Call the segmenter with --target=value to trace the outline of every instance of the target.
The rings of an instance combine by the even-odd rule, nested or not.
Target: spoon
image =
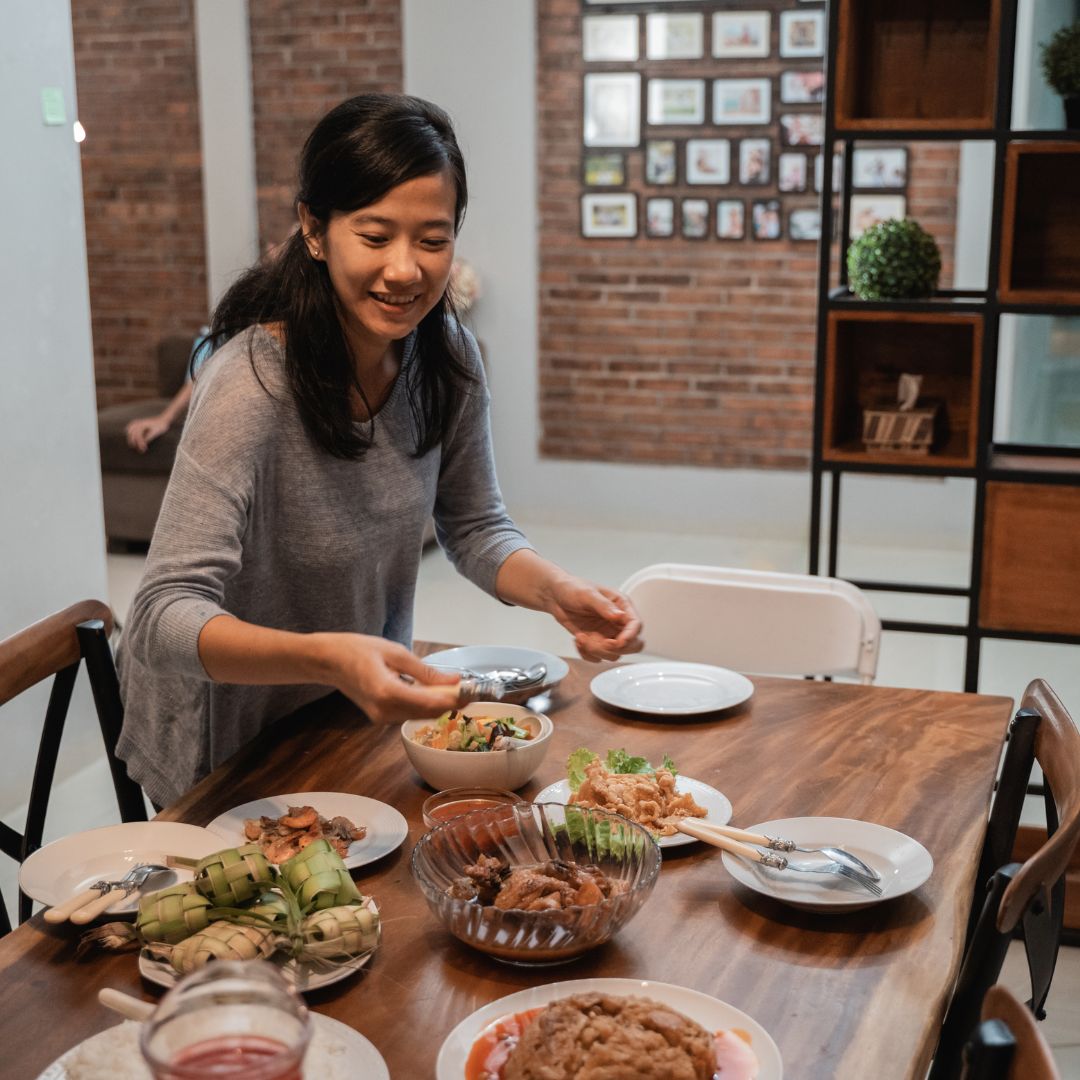
[[[77,925],[83,925],[89,922],[144,885],[149,878],[163,871],[167,871],[168,867],[157,864],[143,864],[133,868],[118,882],[101,883],[110,887],[96,899],[74,911],[70,916],[70,921]]]

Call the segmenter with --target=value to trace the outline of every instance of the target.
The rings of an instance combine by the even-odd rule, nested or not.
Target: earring
[[[320,251],[318,247],[314,247],[313,252],[312,251],[313,257],[318,258],[320,254]]]

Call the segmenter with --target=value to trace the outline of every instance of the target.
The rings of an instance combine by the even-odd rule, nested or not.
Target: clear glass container
[[[474,786],[463,786],[442,790],[426,799],[422,808],[423,821],[429,828],[433,828],[454,817],[479,809],[525,803],[523,798],[510,791],[492,787]]]
[[[310,1023],[306,1007],[272,964],[257,960],[241,962],[218,960],[187,976],[166,994],[153,1016],[144,1024],[140,1039],[141,1051],[156,1080],[301,1080],[302,1061],[310,1039]]]

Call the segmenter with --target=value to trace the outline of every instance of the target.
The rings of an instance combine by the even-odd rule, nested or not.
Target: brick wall
[[[403,85],[400,0],[251,0],[250,9],[257,187],[261,244],[279,243],[297,223],[293,206],[298,158],[302,143],[316,121],[330,108],[346,98],[365,91],[400,91]]]
[[[581,0],[538,0],[538,109],[540,220],[540,379],[541,453],[551,458],[729,467],[806,468],[810,461],[814,370],[817,247],[808,242],[664,238],[584,239],[580,236],[580,196],[587,190],[582,183],[582,85]],[[920,218],[941,243],[951,276],[952,221],[955,210],[956,148],[910,148],[909,214]],[[641,150],[627,152],[627,188],[638,193],[640,227],[645,196],[737,198],[775,197],[776,189],[645,186]],[[724,75],[751,76],[814,67],[813,62],[777,59],[724,63]],[[667,62],[671,77],[718,77],[718,60]],[[727,137],[725,129],[674,129],[672,136]],[[815,203],[812,195],[780,197],[786,211]],[[646,71],[646,62],[607,65],[608,69]],[[668,129],[645,129],[648,137],[666,137]]]
[[[206,317],[206,273],[192,0],[71,0],[79,115],[88,135],[81,148],[91,312],[99,406],[156,394],[155,348],[162,336],[194,333]]]

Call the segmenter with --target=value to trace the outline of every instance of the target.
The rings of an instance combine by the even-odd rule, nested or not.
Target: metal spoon
[[[124,899],[134,891],[142,887],[150,877],[170,868],[157,864],[143,864],[132,868],[120,881],[96,883],[95,888],[101,885],[109,885],[108,889],[96,899],[74,911],[70,916],[70,922],[79,925],[86,924]]]

